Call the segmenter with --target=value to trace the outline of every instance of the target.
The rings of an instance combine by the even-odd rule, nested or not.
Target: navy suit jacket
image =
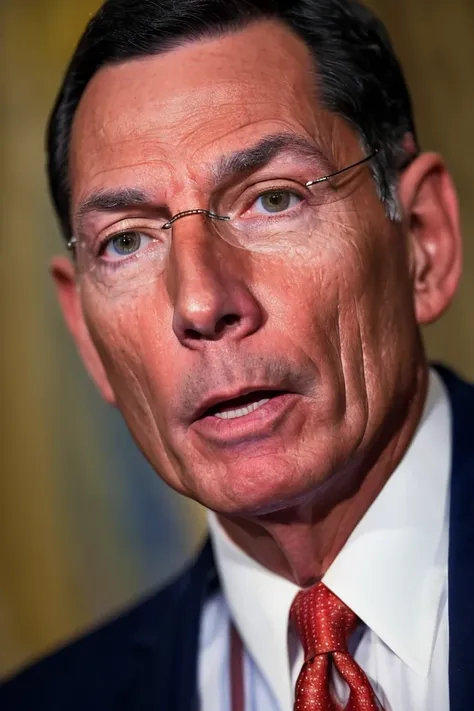
[[[198,711],[197,676],[198,638],[202,606],[211,588],[218,583],[211,547],[208,541],[194,563],[172,583],[121,616],[20,673],[0,688],[0,710],[8,711]],[[449,577],[449,619],[450,641],[449,657],[450,711],[470,711],[474,709],[474,387],[464,382],[446,369],[440,368],[440,372],[449,390],[453,414],[453,449],[450,522]]]

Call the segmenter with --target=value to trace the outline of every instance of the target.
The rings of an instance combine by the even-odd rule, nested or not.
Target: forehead
[[[70,173],[73,201],[86,190],[102,188],[105,181],[122,183],[126,175],[138,185],[152,172],[168,183],[194,180],[201,166],[223,154],[252,144],[269,133],[290,132],[311,138],[328,132],[329,116],[318,106],[312,58],[304,43],[286,28],[274,22],[262,22],[235,33],[204,41],[194,41],[160,55],[149,56],[102,69],[89,83],[74,119],[71,141]]]

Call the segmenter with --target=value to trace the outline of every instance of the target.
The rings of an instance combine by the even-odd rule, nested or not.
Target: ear
[[[399,192],[411,241],[412,271],[415,311],[418,323],[424,325],[434,322],[442,315],[451,303],[459,283],[462,270],[462,243],[457,195],[450,173],[441,157],[432,153],[425,153],[416,158],[404,172],[400,180]]]
[[[116,406],[116,399],[99,355],[91,337],[85,321],[78,286],[77,288],[75,267],[67,257],[57,257],[52,260],[51,267],[51,273],[54,280],[58,298],[63,316],[76,344],[78,350],[89,373],[107,403]]]

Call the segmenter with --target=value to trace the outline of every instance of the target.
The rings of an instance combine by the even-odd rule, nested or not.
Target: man
[[[456,192],[441,157],[419,152],[409,95],[384,29],[368,10],[349,0],[108,0],[88,27],[74,55],[51,118],[48,141],[51,193],[73,259],[55,258],[52,269],[63,313],[88,369],[105,399],[121,410],[139,447],[168,485],[208,507],[211,540],[191,567],[165,590],[17,676],[0,691],[1,709],[202,710],[383,709],[393,711],[462,711],[472,708],[474,541],[472,421],[474,416],[474,389],[447,370],[429,370],[419,328],[438,319],[453,299],[461,271],[461,242]]]

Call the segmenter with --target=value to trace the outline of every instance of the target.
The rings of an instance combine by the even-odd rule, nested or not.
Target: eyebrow
[[[255,145],[248,148],[242,149],[220,159],[214,171],[214,179],[219,182],[232,175],[254,171],[265,166],[282,153],[291,152],[303,158],[317,159],[330,169],[328,160],[320,148],[302,136],[289,133],[279,133],[264,137]]]
[[[244,173],[249,173],[264,167],[279,155],[286,152],[291,152],[304,159],[317,159],[330,171],[331,167],[327,158],[317,146],[302,136],[288,133],[279,133],[266,136],[253,146],[235,151],[229,155],[221,157],[212,171],[213,180],[218,183],[232,176]],[[130,187],[96,190],[80,202],[74,216],[74,222],[79,233],[87,215],[92,212],[115,212],[139,206],[149,206],[153,204],[153,196],[142,189]]]
[[[75,221],[79,228],[85,218],[90,212],[99,211],[105,212],[110,211],[115,211],[136,206],[149,205],[152,200],[151,196],[147,192],[137,188],[126,188],[97,190],[91,193],[87,198],[80,202],[75,213]]]

